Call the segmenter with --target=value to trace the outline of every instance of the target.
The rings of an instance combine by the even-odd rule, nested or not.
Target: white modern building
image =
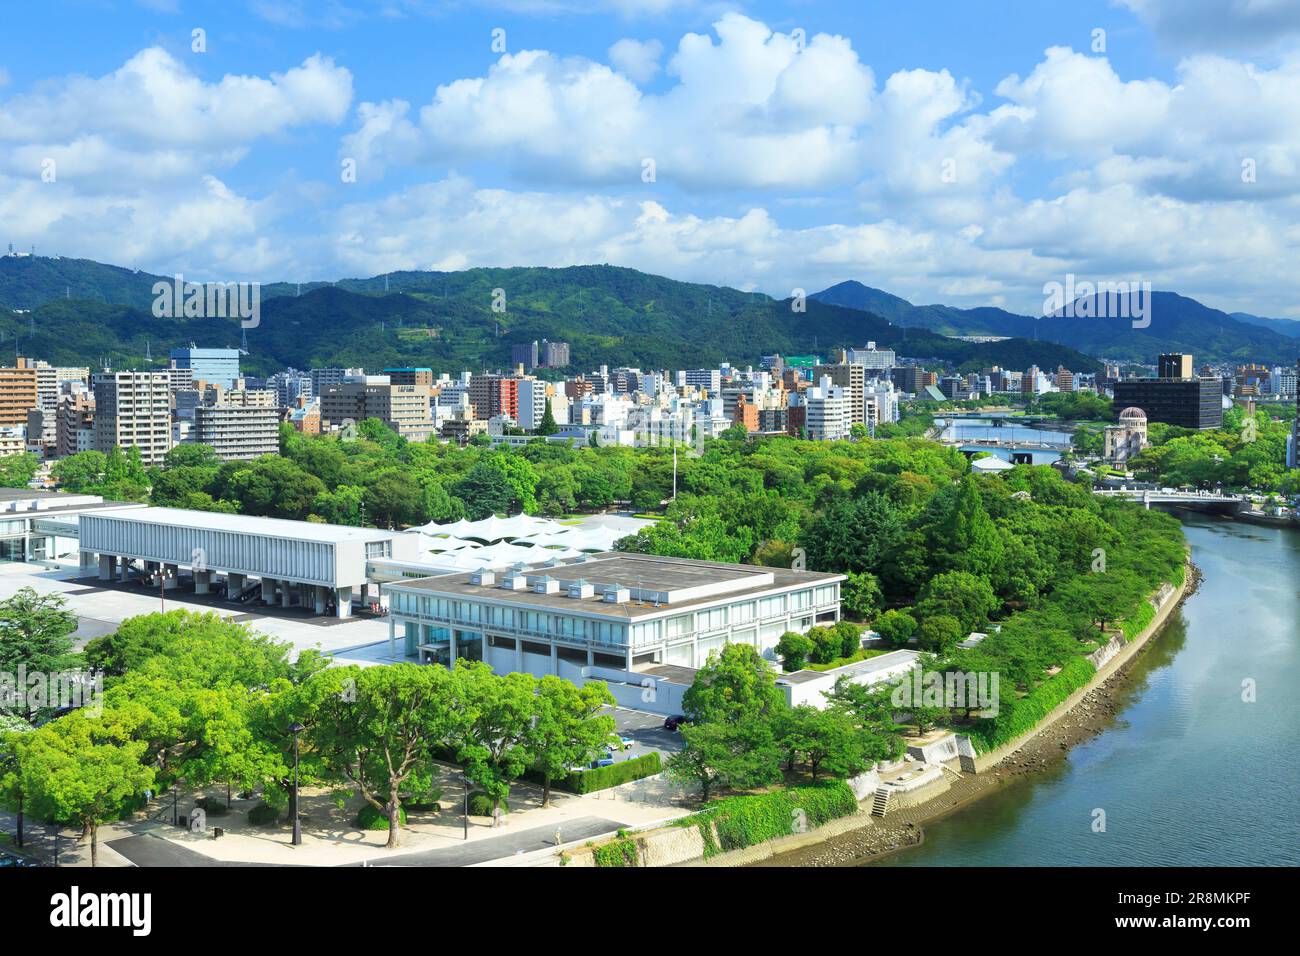
[[[224,576],[227,597],[238,597],[260,584],[263,603],[312,608],[320,616],[331,611],[340,618],[349,616],[354,597],[364,602],[370,596],[366,562],[371,559],[416,560],[420,543],[416,536],[381,530],[167,508],[150,507],[80,515],[79,528],[82,567],[89,568],[97,562],[100,580],[127,579],[138,561],[144,574],[162,574],[163,588],[177,588],[182,568],[191,572],[196,593],[207,594],[219,576]]]
[[[456,572],[382,585],[390,600],[390,640],[396,657],[399,640],[405,656],[450,667],[458,659],[486,661],[497,673],[519,672],[560,676],[580,684],[586,680],[605,679],[620,702],[650,710],[664,709],[641,697],[624,700],[676,672],[689,687],[692,669],[702,666],[710,653],[728,643],[749,643],[771,662],[781,634],[839,620],[842,575],[710,562],[628,553],[609,552],[576,559]],[[678,702],[659,701],[670,709]]]

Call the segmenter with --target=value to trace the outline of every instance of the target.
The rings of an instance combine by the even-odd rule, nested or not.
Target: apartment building
[[[93,393],[86,391],[79,391],[69,394],[62,395],[59,400],[56,425],[56,456],[63,457],[94,449],[94,439],[95,400]]]
[[[519,414],[518,388],[520,379],[513,377],[497,375],[474,375],[469,382],[469,392],[470,402],[474,409],[475,419],[486,420],[499,415],[506,415],[518,422]]]
[[[145,465],[160,465],[172,444],[172,436],[169,391],[170,377],[166,372],[131,371],[97,373],[93,378],[95,407],[94,428],[94,448],[106,453],[116,446],[123,448],[137,447]]]
[[[430,409],[430,389],[425,386],[393,384],[387,376],[356,376],[326,388],[320,399],[321,429],[336,429],[348,422],[358,423],[374,417],[407,439],[423,441],[435,431]]]
[[[254,459],[265,455],[278,453],[280,416],[274,392],[262,390],[232,390],[225,393],[217,403],[198,405],[194,411],[193,441],[212,447],[218,459],[225,461]]]
[[[27,360],[19,358],[16,367],[0,368],[0,426],[26,426],[28,413],[38,406],[38,374],[34,363],[27,365]]]
[[[831,384],[843,390],[847,399],[847,410],[850,424],[865,424],[865,408],[864,403],[866,375],[866,365],[852,363],[817,365],[814,370],[814,381],[829,380]]]
[[[828,376],[822,376],[817,386],[807,389],[802,398],[804,405],[804,429],[809,440],[837,440],[847,438],[852,424],[849,393],[843,387],[835,385]]]

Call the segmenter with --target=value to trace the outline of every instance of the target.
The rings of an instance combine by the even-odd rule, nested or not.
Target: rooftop
[[[198,528],[303,541],[330,542],[361,541],[370,542],[397,537],[399,533],[379,529],[344,526],[282,519],[229,514],[162,507],[148,507],[111,512],[111,514],[90,516],[118,519],[140,523],[185,528]]]
[[[474,584],[472,572],[459,571],[395,583],[390,587],[536,606],[542,608],[603,615],[621,619],[660,616],[726,599],[733,600],[796,587],[841,580],[843,575],[723,563],[631,553],[609,552],[586,558],[555,562],[553,566],[533,565],[520,569],[530,583],[527,589],[513,590],[501,587],[501,580],[512,573],[512,567],[497,568],[497,581],[491,584]],[[531,588],[534,581],[547,577],[562,583],[559,593],[538,593]],[[593,587],[592,597],[571,598],[563,588],[580,580]],[[615,585],[629,591],[630,599],[616,603],[604,601],[604,590]]]

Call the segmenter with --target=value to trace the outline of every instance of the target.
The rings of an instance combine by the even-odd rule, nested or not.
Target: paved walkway
[[[417,852],[387,858],[382,861],[348,865],[385,866],[469,866],[555,846],[556,827],[536,827],[518,832],[470,841],[462,845]],[[588,839],[619,830],[628,824],[597,817],[588,816],[565,821],[559,833],[564,843]]]
[[[144,834],[111,841],[107,846],[138,867],[212,867],[293,865],[262,863],[221,861],[178,845],[165,839],[149,834]]]

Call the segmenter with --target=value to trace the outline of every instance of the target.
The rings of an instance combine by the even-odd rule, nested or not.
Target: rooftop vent
[[[500,588],[515,591],[527,589],[527,580],[524,574],[517,571],[510,571],[501,579]]]
[[[630,599],[630,592],[628,588],[616,584],[605,586],[603,593],[603,601],[610,603],[627,603]]]
[[[559,581],[549,576],[545,576],[535,579],[533,585],[533,592],[540,594],[557,594],[559,591]]]
[[[582,599],[594,597],[594,587],[590,582],[580,579],[569,584],[567,592],[569,598]]]
[[[470,579],[471,583],[480,586],[491,586],[496,583],[496,572],[490,569],[485,569],[471,573]]]

